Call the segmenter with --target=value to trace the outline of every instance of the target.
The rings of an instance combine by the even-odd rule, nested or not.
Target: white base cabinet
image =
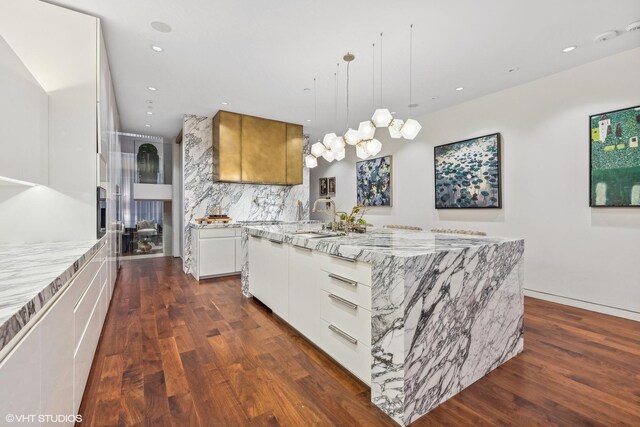
[[[48,305],[43,308],[39,317],[32,319],[33,324],[22,336],[14,337],[17,341],[0,362],[0,413],[4,417],[8,414],[64,415],[69,416],[77,413],[81,402],[95,352],[101,333],[109,302],[108,294],[111,286],[107,273],[107,242],[82,268]],[[70,417],[64,422],[58,419],[52,424],[46,421],[42,423],[36,417],[28,422],[20,422],[19,425],[50,425],[73,426],[75,421]]]
[[[193,266],[191,270],[194,277],[198,280],[202,278],[238,274],[241,270],[241,261],[242,253],[240,247],[240,228],[201,229],[195,228],[191,230],[192,236],[191,241]]]
[[[330,256],[326,254],[249,235],[249,292],[358,378],[371,385],[371,268],[369,264]]]
[[[288,257],[288,245],[277,241],[249,236],[249,263],[251,270],[249,282],[249,292],[270,308],[279,316],[285,320],[289,318],[289,298],[288,275],[289,262]],[[255,262],[255,269],[250,266]]]

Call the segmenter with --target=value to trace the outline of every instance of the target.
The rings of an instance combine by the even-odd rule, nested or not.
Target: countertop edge
[[[64,286],[87,262],[91,257],[101,249],[106,243],[107,238],[104,236],[95,242],[95,244],[48,284],[41,289],[32,299],[25,304],[12,316],[0,325],[0,360],[5,352],[5,347],[11,344],[13,339],[20,334],[31,321],[38,317],[41,311],[57,294]]]

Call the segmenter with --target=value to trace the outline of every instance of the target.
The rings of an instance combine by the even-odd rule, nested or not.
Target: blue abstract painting
[[[357,203],[360,206],[392,206],[392,156],[386,156],[378,158],[370,159],[356,163]]]
[[[441,146],[434,147],[435,173],[435,209],[452,208],[501,208],[500,173],[500,135],[497,133]]]

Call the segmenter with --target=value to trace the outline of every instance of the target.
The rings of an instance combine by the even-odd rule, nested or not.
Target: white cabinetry
[[[369,264],[332,256],[319,252],[258,237],[249,236],[249,292],[318,346],[344,367],[367,384],[371,384],[371,268]]]
[[[275,314],[288,321],[289,311],[288,260],[288,246],[279,241],[259,238],[249,236],[249,263],[251,270],[249,281],[250,285],[249,292],[270,308]]]
[[[318,303],[320,296],[318,281],[320,273],[319,258],[327,255],[315,253],[305,248],[292,245],[289,248],[289,323],[313,342],[317,342],[320,338],[320,325],[318,321],[320,317],[320,307]]]
[[[192,258],[194,262],[192,269],[193,276],[198,280],[205,277],[220,276],[233,274],[237,274],[241,269],[240,235],[241,229],[237,228],[203,229],[194,229],[192,231]]]
[[[29,331],[5,358],[0,364],[0,412],[3,422],[7,414],[40,414],[42,408],[40,395],[38,391],[41,385],[41,328],[38,323]],[[41,425],[38,423],[21,423],[18,425]]]
[[[40,314],[29,322],[24,336],[15,337],[13,347],[0,362],[0,414],[33,414],[72,415],[78,411],[104,321],[108,305],[107,284],[108,280],[106,255],[108,248],[106,243],[59,292],[57,296],[43,308]],[[67,423],[56,423],[56,425],[73,425],[73,418]],[[19,425],[40,425],[36,420],[33,424],[23,423]]]

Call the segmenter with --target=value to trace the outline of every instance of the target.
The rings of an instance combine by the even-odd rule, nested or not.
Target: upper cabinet
[[[214,181],[251,183],[266,184],[293,185],[302,184],[302,159],[303,145],[302,126],[283,122],[223,111],[219,111],[213,119],[213,175]]]

